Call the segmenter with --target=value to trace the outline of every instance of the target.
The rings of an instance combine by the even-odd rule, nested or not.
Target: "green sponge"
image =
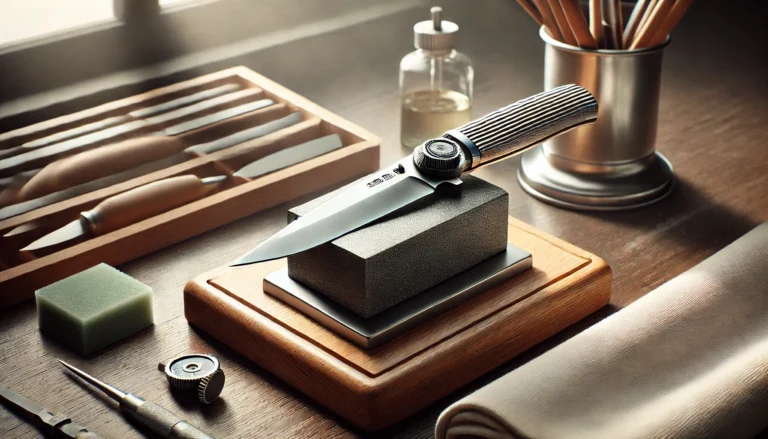
[[[110,266],[102,263],[36,291],[36,298],[39,326],[42,332],[62,342],[83,355],[88,355],[139,331],[153,324],[152,299],[152,292],[151,288]]]

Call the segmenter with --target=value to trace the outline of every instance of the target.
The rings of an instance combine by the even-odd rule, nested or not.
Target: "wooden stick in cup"
[[[649,18],[643,27],[638,33],[630,48],[632,50],[649,46],[655,35],[660,29],[671,9],[674,4],[674,0],[659,0]]]
[[[546,1],[547,0],[532,0],[541,14],[543,23],[552,38],[559,41],[563,41],[563,38],[555,21],[554,17],[550,8]]]
[[[558,0],[548,0],[549,5],[558,27],[559,27],[562,37],[562,41],[567,44],[574,46],[578,45],[577,41],[570,26],[563,10]]]
[[[642,16],[640,17],[639,22],[631,40],[627,42],[630,45],[625,47],[631,47],[632,43],[637,39],[640,32],[646,25],[649,20],[649,18],[656,6],[659,0],[648,0],[644,11]]]
[[[583,48],[597,49],[597,44],[596,42],[590,33],[588,25],[581,8],[576,0],[559,0],[563,11],[576,39],[578,45]]]
[[[602,30],[602,15],[601,0],[590,0],[589,5],[589,16],[590,14],[589,24],[591,33],[600,48],[605,48]]]
[[[677,0],[661,26],[659,28],[651,40],[650,46],[661,44],[682,18],[692,4],[694,0]]]
[[[624,47],[629,47],[639,26],[644,13],[648,5],[648,0],[638,0],[627,22],[622,38]]]
[[[516,0],[528,14],[533,18],[536,23],[540,26],[544,24],[541,13],[539,12],[533,4],[531,4],[529,0]]]

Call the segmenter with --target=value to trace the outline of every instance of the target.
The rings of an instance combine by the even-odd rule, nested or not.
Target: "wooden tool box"
[[[272,134],[208,154],[198,154],[180,163],[0,221],[0,236],[21,225],[33,222],[43,222],[45,234],[77,219],[79,212],[89,209],[108,197],[160,179],[186,174],[204,177],[231,173],[247,163],[288,146],[333,133],[339,134],[344,147],[332,152],[252,180],[236,180],[202,199],[104,235],[99,236],[43,256],[20,256],[18,250],[30,243],[5,239],[0,246],[0,308],[34,297],[35,290],[101,262],[116,265],[283,202],[350,180],[378,169],[380,139],[368,132],[272,81],[244,67],[235,67],[72,114],[0,135],[0,151],[57,133],[108,118],[126,115],[132,111],[226,84],[238,84],[243,88],[261,89],[264,97],[285,105],[285,114],[294,111],[301,112],[302,122],[274,133],[292,130],[295,143],[275,142]],[[258,110],[181,134],[182,140],[190,145],[211,141],[260,124]],[[137,130],[121,137],[135,137],[149,134],[144,130]],[[108,142],[98,148],[110,148]]]

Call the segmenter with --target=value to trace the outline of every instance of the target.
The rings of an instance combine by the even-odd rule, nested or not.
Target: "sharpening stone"
[[[152,288],[106,264],[103,263],[35,291],[40,331],[62,342],[82,355],[88,355],[112,344],[153,324],[152,297]]]
[[[481,179],[469,175],[462,178],[463,184],[456,187],[442,184],[434,194],[423,198],[365,227],[310,250],[288,257],[288,274],[290,278],[322,294],[363,318],[369,318],[402,302],[506,249],[507,237],[508,194],[502,189]],[[289,223],[337,194],[335,191],[290,210],[288,216]]]

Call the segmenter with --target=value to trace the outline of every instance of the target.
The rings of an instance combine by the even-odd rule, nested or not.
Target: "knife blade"
[[[244,166],[230,176],[220,175],[201,179],[193,175],[187,175],[156,181],[108,198],[89,211],[81,213],[80,218],[44,236],[25,247],[20,251],[37,251],[47,248],[75,242],[86,236],[99,236],[170,210],[201,198],[210,193],[221,182],[231,178],[252,179],[294,165],[330,152],[342,147],[342,141],[336,133],[281,150]],[[12,237],[17,235],[34,233],[39,227],[43,227],[45,223],[34,223],[31,227],[27,223],[10,231],[3,237]]]
[[[115,174],[67,187],[45,195],[0,208],[0,221],[46,206],[123,182],[179,163],[189,158],[189,152],[195,151],[192,146],[179,153],[169,156],[161,160],[150,162]],[[256,136],[249,138],[233,135],[208,143],[208,148],[219,150],[230,147],[257,137],[263,136],[295,124],[301,120],[301,114],[296,112],[275,121],[280,123],[270,124],[267,129],[254,130],[262,125],[246,130]],[[57,185],[61,183],[60,179],[55,181]]]
[[[4,401],[27,419],[32,421],[34,425],[42,431],[45,437],[53,438],[56,437],[62,437],[74,439],[101,439],[101,437],[85,428],[72,422],[70,418],[65,415],[59,414],[55,414],[48,410],[38,405],[17,393],[5,388],[0,388],[0,399]]]
[[[0,150],[0,159],[20,154],[66,140],[88,134],[131,121],[131,120],[163,113],[236,91],[241,87],[237,84],[226,84],[221,86],[205,90],[152,106],[134,110],[125,115],[111,117],[70,129],[62,131],[28,142],[16,147]]]
[[[348,185],[339,194],[290,224],[230,265],[241,266],[280,258],[316,247],[344,235],[434,192],[440,184],[461,185],[460,175],[522,152],[556,135],[583,124],[594,122],[597,117],[597,102],[587,90],[575,85],[565,85],[527,98],[493,112],[477,120],[445,133],[442,137],[428,140],[416,148],[411,156],[406,157],[363,180]]]
[[[197,157],[195,148],[201,146],[208,149],[223,149],[264,135],[295,122],[299,114],[274,120],[289,110],[285,104],[277,104],[261,109],[258,114],[253,115],[256,126],[213,141],[190,147],[180,136],[150,136],[131,139],[108,146],[87,151],[60,160],[48,165],[18,190],[18,201],[29,200],[118,173],[172,156],[177,155],[173,163],[180,163],[192,157]],[[171,164],[165,159],[166,167]]]
[[[56,160],[79,152],[98,147],[101,143],[113,139],[118,140],[125,137],[137,134],[176,135],[207,125],[270,105],[274,102],[268,99],[262,99],[255,102],[242,103],[232,108],[223,109],[210,114],[163,129],[156,130],[157,126],[172,120],[185,117],[234,102],[251,100],[263,94],[260,89],[245,89],[149,118],[133,120],[124,124],[115,126],[102,130],[32,150],[0,160],[0,177],[7,177],[19,172],[43,166]]]

